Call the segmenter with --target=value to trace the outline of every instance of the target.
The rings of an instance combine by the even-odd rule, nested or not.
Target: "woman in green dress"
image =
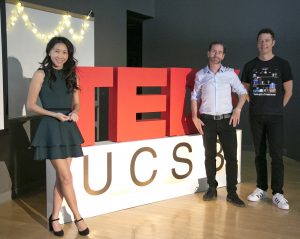
[[[51,216],[49,218],[49,230],[53,232],[55,236],[63,236],[64,234],[58,218],[63,199],[65,199],[73,214],[76,226],[80,235],[89,235],[89,230],[81,216],[78,210],[77,202],[72,180],[72,174],[70,168],[71,162],[73,157],[79,157],[84,156],[81,147],[83,140],[76,123],[80,106],[79,101],[79,92],[78,79],[76,73],[76,69],[77,61],[74,57],[74,46],[66,37],[54,37],[48,43],[46,49],[46,56],[42,62],[39,69],[34,73],[29,89],[27,101],[27,109],[43,116],[32,142],[32,146],[35,152],[34,159],[41,160],[49,159],[56,172],[56,180],[53,193],[53,208]],[[42,106],[37,105],[38,98],[40,98]]]

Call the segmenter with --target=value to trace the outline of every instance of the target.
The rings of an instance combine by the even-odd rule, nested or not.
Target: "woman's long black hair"
[[[44,70],[45,74],[49,74],[50,87],[51,87],[51,83],[56,80],[56,77],[54,72],[55,70],[53,67],[53,63],[49,55],[51,50],[55,45],[59,43],[63,43],[67,47],[68,53],[68,60],[64,63],[63,68],[63,74],[68,90],[72,92],[79,89],[78,85],[77,84],[77,78],[76,71],[77,61],[74,57],[74,54],[75,50],[73,45],[67,38],[59,36],[56,36],[51,39],[48,43],[46,49],[46,56],[42,62],[40,64],[40,69]]]

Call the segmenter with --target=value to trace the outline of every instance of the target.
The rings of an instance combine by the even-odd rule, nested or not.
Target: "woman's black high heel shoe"
[[[78,228],[78,233],[82,236],[87,236],[89,233],[89,229],[87,226],[87,228],[81,231],[79,231],[79,230]],[[77,223],[83,220],[83,218],[81,218],[79,219],[74,221],[74,222],[77,227]]]
[[[50,215],[49,220],[49,230],[52,231],[54,232],[52,233],[56,236],[57,236],[61,237],[64,236],[64,231],[62,230],[58,231],[54,231],[52,223],[55,221],[58,221],[59,219],[60,218],[54,219],[52,219],[52,215]]]

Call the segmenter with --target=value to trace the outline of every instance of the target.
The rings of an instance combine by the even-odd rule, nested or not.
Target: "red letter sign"
[[[167,69],[163,68],[134,68],[118,67],[116,73],[117,75],[114,81],[114,88],[110,89],[109,96],[109,139],[116,142],[148,139],[153,138],[161,138],[166,136],[166,119],[136,120],[136,113],[157,112],[166,112],[166,95],[137,95],[137,87],[167,87]]]
[[[191,119],[191,114],[187,114],[186,112],[190,112],[190,94],[186,94],[192,90],[193,90],[196,69],[186,68],[169,68],[169,75],[167,93],[168,98],[167,111],[167,135],[170,136],[189,135],[187,134],[198,133]]]
[[[113,87],[113,67],[78,67],[78,73],[80,84],[80,95],[81,109],[79,114],[80,120],[78,121],[78,125],[85,141],[83,146],[94,145],[95,139],[95,88],[100,87]]]

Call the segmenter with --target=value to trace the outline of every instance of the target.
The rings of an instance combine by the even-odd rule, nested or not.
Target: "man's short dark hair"
[[[265,33],[266,34],[270,34],[273,40],[275,40],[275,35],[272,29],[270,28],[264,28],[260,30],[257,35],[257,41],[260,35]]]
[[[219,41],[214,41],[209,44],[208,51],[210,51],[213,45],[222,45],[223,47],[223,51],[224,55],[226,52],[226,48],[223,42]]]

